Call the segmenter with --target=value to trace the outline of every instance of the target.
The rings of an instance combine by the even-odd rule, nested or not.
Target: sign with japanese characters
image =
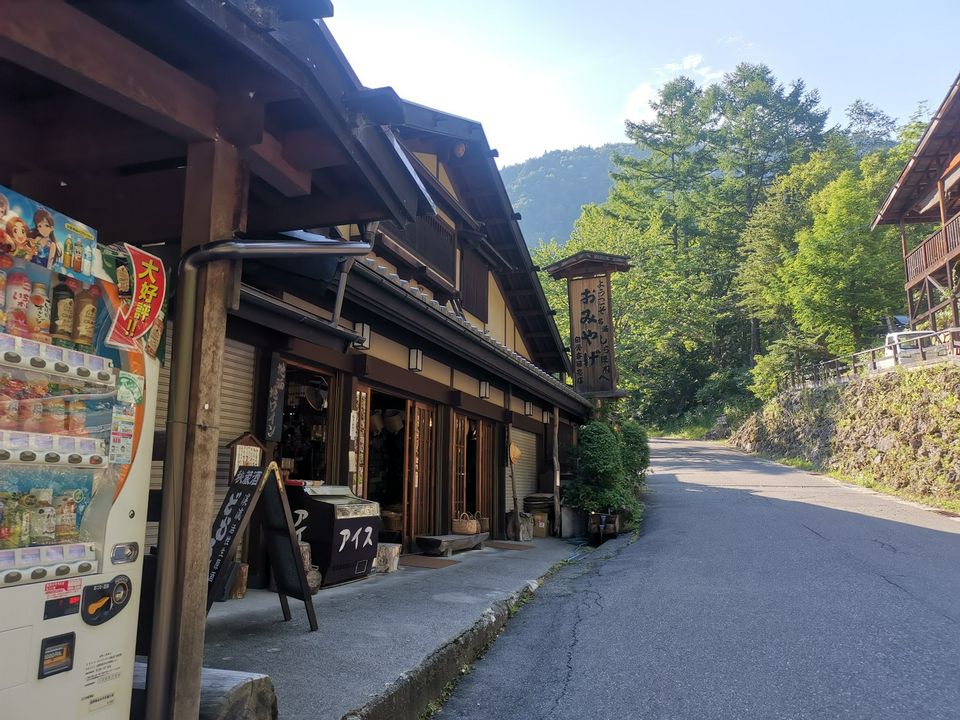
[[[125,243],[124,247],[130,257],[129,269],[117,266],[118,288],[122,299],[121,306],[114,320],[106,344],[125,349],[136,348],[136,341],[149,333],[157,321],[162,322],[162,314],[166,293],[166,276],[162,260],[157,257],[134,246]]]
[[[568,283],[574,388],[582,394],[599,395],[616,392],[617,376],[614,358],[614,335],[613,331],[610,290],[610,278],[608,274],[593,277],[571,278]]]

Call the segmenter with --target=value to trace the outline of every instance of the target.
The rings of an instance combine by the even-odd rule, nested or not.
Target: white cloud
[[[726,46],[746,50],[754,47],[754,43],[748,40],[738,33],[732,33],[734,34],[729,34],[719,40],[719,43]]]
[[[649,122],[654,120],[657,115],[649,104],[658,97],[659,88],[649,81],[645,81],[633,89],[628,95],[623,112],[624,118],[636,122]]]
[[[705,65],[703,55],[699,53],[691,53],[676,61],[668,62],[653,71],[657,81],[643,81],[629,92],[625,101],[621,120],[642,121],[648,122],[655,119],[655,111],[650,107],[650,103],[656,100],[663,85],[668,81],[680,75],[691,76],[700,83],[712,83],[722,79],[724,71]]]

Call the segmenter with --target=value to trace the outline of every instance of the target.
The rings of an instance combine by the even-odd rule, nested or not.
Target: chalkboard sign
[[[310,589],[307,581],[303,559],[286,492],[276,463],[271,463],[266,472],[267,479],[261,498],[261,527],[285,621],[291,618],[286,596],[303,601],[312,631],[318,630]]]
[[[266,474],[256,467],[239,467],[236,473],[213,524],[210,540],[210,551],[207,606],[208,611],[214,599],[220,596],[229,578],[231,562],[238,541],[246,527],[253,509],[262,491]]]
[[[265,471],[251,467],[239,467],[214,522],[211,535],[207,606],[208,613],[215,598],[220,596],[231,575],[231,560],[238,541],[248,523],[253,510],[259,502],[263,503],[263,533],[285,620],[291,620],[287,595],[304,602],[312,632],[318,629],[317,622],[298,541],[296,535],[288,502],[277,464],[271,462]]]

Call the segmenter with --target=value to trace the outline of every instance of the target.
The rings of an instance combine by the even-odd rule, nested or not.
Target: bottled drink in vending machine
[[[28,315],[33,285],[28,274],[23,260],[17,258],[7,275],[5,303],[6,307],[6,329],[8,333],[24,337],[29,336]]]
[[[79,273],[82,271],[83,255],[83,246],[85,242],[82,238],[77,237],[74,242],[72,261],[72,267],[75,272]]]
[[[75,293],[72,286],[75,281],[71,281],[59,275],[57,283],[53,288],[52,294],[50,328],[53,344],[64,347],[73,348],[72,336],[73,332]]]
[[[89,241],[83,243],[82,260],[82,271],[84,275],[92,275],[93,257],[93,243]]]
[[[28,329],[32,338],[43,342],[50,343],[50,315],[51,305],[47,285],[38,281],[33,287],[28,308],[27,319]]]
[[[64,242],[62,252],[62,256],[60,260],[63,268],[68,269],[72,268],[73,248],[73,241],[72,236],[68,234]]]
[[[13,266],[13,259],[6,255],[0,255],[0,332],[6,332],[6,294],[7,276],[9,271]]]
[[[98,300],[100,296],[100,289],[95,286],[86,286],[75,296],[74,305],[74,318],[72,338],[74,344],[77,348],[88,352],[92,351],[92,347],[96,324]]]

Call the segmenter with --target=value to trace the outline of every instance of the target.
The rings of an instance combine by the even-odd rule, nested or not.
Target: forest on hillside
[[[613,276],[613,297],[621,387],[629,391],[626,412],[660,429],[705,422],[719,413],[737,416],[774,392],[777,378],[794,368],[876,344],[887,317],[904,312],[903,273],[898,230],[885,227],[869,230],[878,206],[898,176],[925,126],[924,109],[902,128],[879,109],[861,100],[848,107],[844,125],[827,128],[827,113],[817,92],[798,80],[784,84],[763,64],[742,64],[717,83],[703,86],[684,76],[668,82],[652,105],[657,117],[651,122],[627,122],[627,134],[638,153],[616,155],[613,188],[605,201],[584,207],[565,246],[549,241],[532,251],[541,268],[582,249],[629,255],[633,270]],[[541,278],[564,335],[568,331],[566,291],[562,283]],[[912,242],[924,236],[930,228],[914,227]]]
[[[570,150],[555,150],[502,169],[501,176],[515,210],[521,213],[520,225],[528,246],[533,247],[541,242],[556,240],[560,245],[566,242],[584,205],[601,203],[607,198],[612,184],[611,173],[614,169],[614,156],[629,155],[637,153],[635,145],[622,143],[591,147],[583,146]]]

